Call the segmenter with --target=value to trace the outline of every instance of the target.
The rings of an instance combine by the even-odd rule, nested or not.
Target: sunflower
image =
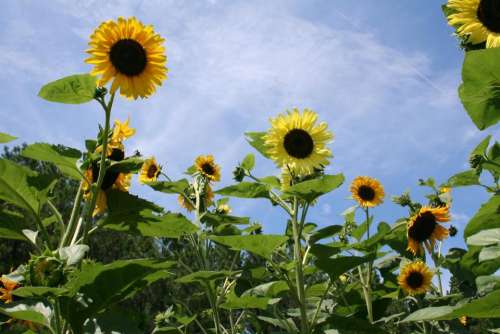
[[[4,287],[0,288],[0,300],[2,300],[7,304],[12,302],[13,298],[12,291],[19,287],[18,283],[5,277],[6,276],[2,276],[1,278],[0,276],[0,282],[3,286]]]
[[[91,75],[100,75],[99,86],[104,86],[112,79],[111,94],[120,89],[120,93],[128,98],[144,98],[151,95],[167,76],[165,49],[163,45],[164,39],[155,33],[152,26],[146,26],[134,17],[127,18],[119,17],[117,21],[110,20],[102,23],[90,37],[89,47],[87,51],[90,55],[86,62],[94,65]]]
[[[407,227],[408,247],[407,249],[415,255],[418,253],[423,253],[422,245],[424,242],[429,252],[433,249],[436,240],[443,240],[449,236],[449,230],[440,225],[438,222],[447,222],[450,220],[449,213],[449,209],[446,205],[442,207],[422,207],[414,216],[409,219]]]
[[[189,194],[180,194],[178,197],[178,202],[180,206],[184,208],[188,211],[192,211],[195,210],[196,198],[196,197],[193,191]],[[204,192],[201,195],[203,202],[205,208],[209,206],[213,203],[214,194],[213,191],[209,185],[207,185]]]
[[[220,168],[214,161],[214,157],[211,155],[208,155],[204,156],[198,156],[195,161],[195,169],[210,180],[215,182],[220,180]]]
[[[424,293],[430,288],[433,274],[426,264],[420,261],[415,262],[406,264],[402,269],[398,277],[398,283],[402,289],[406,291],[408,294],[413,295]]]
[[[302,115],[296,107],[291,111],[279,115],[275,118],[270,120],[271,127],[264,137],[264,143],[268,148],[267,152],[272,160],[281,168],[286,166],[296,174],[302,176],[310,174],[316,169],[320,169],[329,164],[329,159],[332,155],[331,151],[325,145],[333,139],[333,134],[329,131],[325,122],[316,124],[318,115],[314,112],[308,109],[304,109]]]
[[[219,204],[216,209],[216,212],[222,215],[228,215],[232,211],[230,206],[227,204]]]
[[[476,45],[485,42],[487,48],[500,47],[500,3],[496,0],[449,0],[446,6],[454,11],[448,17],[448,21],[450,25],[457,27],[457,34],[461,37],[466,38],[466,41]]]
[[[158,179],[157,178],[161,171],[161,166],[157,164],[157,163],[154,157],[145,160],[143,164],[139,173],[139,181],[142,183],[146,184],[147,183],[154,182]]]
[[[385,194],[383,187],[379,181],[373,178],[366,176],[357,176],[351,184],[350,190],[354,199],[358,202],[360,206],[366,208],[370,207],[374,207],[382,203]]]

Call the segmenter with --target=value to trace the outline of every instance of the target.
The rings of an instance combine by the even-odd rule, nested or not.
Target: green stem
[[[436,273],[438,278],[438,282],[439,292],[441,296],[444,296],[444,291],[442,281],[441,271],[440,264],[441,250],[442,246],[442,242],[440,240],[438,248],[438,252],[437,256],[434,252],[434,250],[432,250],[432,256],[436,269]]]
[[[61,315],[59,302],[56,298],[54,301],[54,315],[55,319],[56,333],[60,334],[65,333],[62,331],[61,320]]]
[[[316,324],[317,318],[321,309],[322,304],[328,293],[333,283],[331,280],[330,280],[327,287],[318,304],[314,314],[313,318],[311,322],[311,329],[313,329],[315,325]]]
[[[56,217],[58,222],[60,226],[61,232],[61,237],[63,236],[65,231],[65,227],[63,219],[61,214],[59,211],[52,202],[53,201],[48,200],[47,203],[50,209]]]
[[[295,264],[297,292],[299,301],[299,305],[301,317],[301,333],[309,333],[308,326],[308,322],[306,309],[305,292],[303,270],[302,264],[301,247],[301,239],[299,233],[299,224],[297,220],[299,206],[297,197],[294,196],[293,203],[293,208],[292,223],[294,243],[294,260]]]
[[[78,213],[80,208],[83,195],[83,182],[85,182],[86,181],[81,181],[76,195],[75,198],[72,210],[68,224],[64,233],[63,237],[60,242],[59,247],[60,248],[66,246],[67,243],[69,239],[70,234],[72,233],[79,215]]]
[[[373,261],[370,260],[368,263],[366,280],[364,280],[362,270],[360,265],[358,268],[361,281],[363,286],[363,290],[368,316],[368,320],[373,324],[373,313],[372,292],[371,285]],[[371,238],[370,237],[370,227],[371,223],[369,213],[369,208],[366,206],[365,211],[367,226],[367,239]]]
[[[92,220],[93,214],[97,201],[101,186],[103,182],[106,170],[106,162],[108,143],[108,135],[110,128],[110,121],[111,111],[115,95],[113,92],[107,105],[101,100],[99,100],[105,111],[105,125],[103,135],[103,140],[102,149],[99,167],[99,173],[97,183],[94,189],[92,198],[87,215],[86,223],[84,224],[83,237],[83,243],[87,242],[88,231]]]

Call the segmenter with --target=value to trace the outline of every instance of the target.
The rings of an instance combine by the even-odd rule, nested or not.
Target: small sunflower
[[[4,287],[0,288],[0,300],[4,301],[7,304],[12,302],[13,298],[12,291],[18,288],[19,284],[18,283],[3,276],[1,277],[0,278],[0,283]]]
[[[161,171],[161,166],[157,164],[157,163],[154,157],[145,160],[143,164],[139,173],[139,181],[142,183],[146,184],[147,183],[154,182],[158,179],[157,178]]]
[[[500,3],[496,0],[448,0],[447,7],[455,11],[447,17],[450,25],[457,27],[457,34],[462,37],[466,38],[466,41],[476,45],[485,42],[487,48],[500,47]]]
[[[109,20],[101,24],[90,37],[89,47],[87,51],[90,55],[86,62],[94,65],[91,75],[100,75],[99,85],[104,86],[112,79],[111,92],[113,93],[119,89],[121,94],[129,98],[144,98],[151,95],[167,76],[165,49],[163,45],[164,39],[155,33],[151,25],[146,26],[134,17],[127,18],[119,17],[117,21]]]
[[[211,155],[208,155],[204,156],[198,156],[195,161],[195,167],[199,172],[210,180],[216,182],[220,180],[220,168],[214,161],[214,157]]]
[[[223,215],[228,215],[232,211],[230,206],[227,204],[219,204],[216,209],[216,212]]]
[[[130,119],[128,118],[125,122],[121,122],[119,119],[115,120],[113,130],[112,138],[112,142],[122,142],[122,141],[131,137],[135,134],[136,130],[135,129],[130,127],[129,125]]]
[[[328,129],[327,124],[323,122],[316,124],[318,114],[308,109],[304,109],[302,115],[296,107],[290,113],[278,115],[276,118],[270,120],[271,127],[264,137],[265,144],[268,148],[267,152],[271,158],[280,168],[288,166],[296,175],[307,175],[313,173],[314,169],[320,169],[329,164],[329,159],[332,155],[331,151],[325,146],[333,139],[333,135]]]
[[[415,255],[418,253],[422,254],[423,252],[422,244],[425,244],[429,252],[433,249],[436,239],[441,241],[448,237],[449,233],[449,230],[440,225],[439,222],[447,222],[450,220],[449,213],[449,209],[446,205],[442,207],[422,207],[414,216],[409,219],[407,227],[408,247],[407,249]]]
[[[357,176],[351,184],[350,190],[354,199],[358,202],[360,206],[366,208],[370,207],[374,207],[382,203],[385,195],[383,187],[379,181],[373,178],[366,176]]]
[[[406,264],[402,269],[398,277],[398,283],[402,289],[411,295],[422,294],[429,290],[432,280],[433,275],[432,271],[428,268],[426,264],[420,261],[415,262]]]

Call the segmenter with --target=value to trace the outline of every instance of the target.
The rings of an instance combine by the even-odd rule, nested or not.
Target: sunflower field
[[[81,104],[99,111],[100,124],[95,123],[95,138],[75,138],[85,144],[84,152],[60,143],[35,143],[22,147],[20,158],[54,167],[47,173],[5,157],[0,160],[0,237],[3,243],[13,242],[27,249],[28,258],[11,268],[4,264],[0,277],[0,332],[67,334],[98,333],[197,333],[209,334],[270,333],[335,334],[364,333],[500,333],[500,143],[489,134],[472,149],[466,170],[438,183],[432,178],[419,180],[426,193],[422,200],[409,192],[389,197],[380,181],[366,174],[347,180],[342,173],[328,174],[326,168],[331,162],[334,135],[321,115],[310,109],[288,108],[269,120],[268,128],[245,133],[250,154],[242,154],[240,163],[221,167],[215,154],[194,156],[183,177],[174,177],[155,157],[127,151],[127,140],[137,134],[132,119],[115,119],[112,112],[115,98],[134,104],[160,93],[159,86],[168,81],[167,57],[164,36],[135,17],[119,17],[101,23],[89,37],[86,59],[90,72],[66,76],[40,87],[39,97],[52,103]],[[453,27],[464,59],[458,94],[465,111],[479,132],[500,122],[500,0],[450,0],[441,8],[449,25]],[[145,239],[154,256],[136,258],[129,256],[105,261],[95,256],[100,243],[96,238],[103,231],[119,238],[126,236]],[[489,197],[460,232],[452,225],[453,189],[467,186],[479,188]],[[266,201],[267,209],[278,212],[282,234],[266,234],[253,217],[241,217],[231,207],[231,198],[240,201]],[[332,214],[331,223],[320,227],[309,218],[324,196],[344,186],[352,193],[344,212]],[[177,211],[171,211],[129,192],[132,178],[172,202]],[[406,215],[390,223],[384,222],[376,210],[382,205],[406,210]],[[450,237],[463,233],[464,248],[442,249]],[[219,186],[222,169],[233,170],[233,179],[228,186]],[[268,158],[276,168],[262,175],[256,165]],[[9,129],[1,129],[0,144],[17,140]],[[169,295],[168,300],[152,308],[143,306]],[[61,184],[70,185],[69,195],[58,196]],[[113,243],[109,243],[101,253],[113,252]],[[142,307],[134,304],[138,296],[144,296]]]

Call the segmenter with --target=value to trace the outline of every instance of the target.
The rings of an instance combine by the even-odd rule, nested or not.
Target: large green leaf
[[[336,315],[332,315],[328,317],[327,322],[329,326],[332,330],[336,328],[336,331],[326,332],[324,333],[349,334],[382,334],[387,333],[381,329],[376,326],[371,324],[365,319],[360,318],[348,317],[343,317]]]
[[[114,162],[110,165],[108,170],[113,172],[130,173],[137,173],[141,168],[144,162],[145,161],[141,158],[136,157],[132,157],[116,162]]]
[[[182,179],[177,181],[171,182],[164,181],[151,183],[149,184],[148,185],[155,190],[158,191],[171,194],[178,194],[183,193],[183,192],[189,185],[188,181],[186,179]]]
[[[61,296],[68,292],[65,288],[49,287],[41,287],[39,286],[35,287],[29,286],[21,287],[13,291],[13,295],[20,297],[27,298],[41,298]]]
[[[140,234],[144,236],[153,237],[178,238],[186,234],[194,233],[199,229],[180,213],[160,213],[161,208],[150,202],[133,195],[119,191],[110,191],[108,194],[108,203],[109,213],[99,224],[105,228],[135,234]]]
[[[215,193],[226,196],[238,197],[243,198],[269,198],[269,190],[267,186],[262,184],[251,182],[240,182],[240,183],[223,188],[216,191]]]
[[[222,308],[227,309],[244,309],[255,308],[265,310],[267,307],[270,298],[266,297],[261,297],[249,295],[243,295],[239,297],[232,290],[226,297],[225,301],[221,305]]]
[[[19,240],[27,240],[24,234],[22,231],[29,228],[24,217],[16,213],[0,210],[0,238],[12,239]]]
[[[60,79],[47,84],[42,87],[38,95],[44,99],[53,102],[72,104],[79,104],[88,102],[94,99],[96,87],[96,78],[88,74],[77,74]]]
[[[347,256],[327,257],[321,256],[324,255],[317,252],[314,254],[317,258],[315,265],[320,269],[328,274],[331,278],[333,280],[337,279],[340,275],[356,267],[373,259],[372,255],[362,257],[356,256]],[[316,250],[311,249],[311,253]]]
[[[7,143],[12,141],[18,138],[13,136],[12,136],[6,133],[0,132],[0,143]]]
[[[450,187],[461,187],[465,186],[478,185],[479,183],[479,177],[476,173],[475,170],[466,170],[468,171],[461,172],[456,174],[449,178],[447,182],[445,183]]]
[[[468,245],[479,246],[486,246],[495,244],[500,243],[500,228],[496,228],[494,229],[490,229],[482,230],[479,232],[467,238],[467,241],[466,239]]]
[[[54,177],[37,175],[39,174],[15,163],[5,159],[0,159],[0,198],[23,209],[30,211],[33,215],[37,216],[46,200],[48,193],[55,183]]]
[[[254,168],[255,164],[255,156],[252,154],[247,154],[241,163],[241,167],[246,170],[250,171]]]
[[[82,155],[81,152],[76,149],[62,146],[52,145],[45,143],[36,143],[28,146],[22,151],[21,155],[28,158],[54,163],[65,175],[77,180],[82,180],[82,174],[77,166],[77,162]]]
[[[500,259],[500,244],[499,244],[495,246],[486,247],[481,250],[478,258],[479,262],[483,262],[493,260]]]
[[[83,324],[87,318],[91,318],[100,312],[107,309],[112,305],[122,300],[130,297],[147,286],[170,275],[168,271],[174,264],[174,262],[155,259],[135,259],[131,260],[119,260],[106,265],[98,263],[83,263],[81,269],[73,275],[69,282],[64,287],[68,290],[67,297],[61,298],[61,310],[64,317],[70,322],[75,333],[80,334],[83,330]]]
[[[248,217],[240,217],[222,214],[208,213],[208,212],[204,214],[202,218],[202,222],[203,222],[210,226],[215,226],[223,224],[245,225],[250,223],[250,218]]]
[[[18,302],[14,302],[14,303],[2,305],[0,308],[0,313],[4,314],[11,318],[20,320],[29,321],[50,328],[50,319],[52,315],[52,310],[48,306],[41,302],[31,304]]]
[[[290,187],[284,194],[292,196],[297,196],[309,202],[311,202],[320,196],[328,193],[339,187],[344,181],[344,177],[341,173],[336,175],[323,175],[315,179],[301,182]]]
[[[268,149],[265,145],[264,134],[265,136],[266,132],[247,132],[245,133],[246,139],[250,145],[254,147],[257,151],[263,155],[264,157],[269,158],[269,154],[267,153]]]
[[[325,227],[313,232],[309,238],[309,243],[314,243],[320,240],[331,237],[337,234],[342,231],[343,227],[344,226],[338,225],[333,225]]]
[[[500,119],[500,68],[497,61],[500,57],[500,50],[495,48],[466,52],[462,72],[462,78],[463,82],[459,89],[459,95],[467,112],[477,127],[482,130],[497,123]]]
[[[491,139],[491,135],[489,135],[484,139],[474,148],[470,154],[470,156],[477,155],[483,155],[485,154],[488,147]]]
[[[176,279],[176,282],[181,283],[192,283],[196,282],[198,283],[214,281],[222,279],[229,276],[234,275],[235,272],[227,271],[198,271],[181,277]]]
[[[494,195],[484,204],[481,207],[467,225],[464,231],[464,237],[466,238],[481,231],[485,229],[500,228],[500,195]]]
[[[265,258],[270,258],[275,249],[285,243],[289,239],[285,236],[279,235],[247,235],[243,236],[209,236],[210,239],[216,242],[229,247],[234,250],[245,250]]]

